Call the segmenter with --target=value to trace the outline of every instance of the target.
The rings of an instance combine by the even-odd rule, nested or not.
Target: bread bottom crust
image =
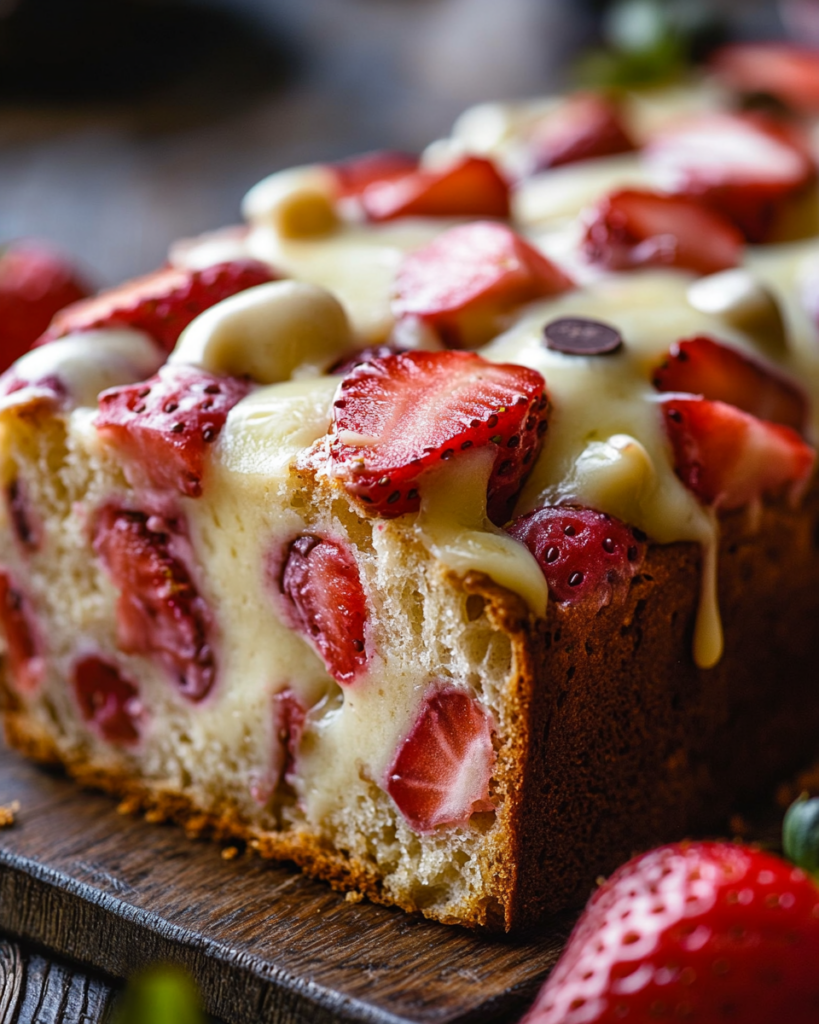
[[[257,829],[245,822],[229,805],[217,812],[206,812],[197,806],[188,795],[149,783],[139,777],[112,773],[83,759],[71,759],[63,755],[52,738],[24,712],[13,710],[5,714],[5,735],[9,745],[37,763],[61,766],[82,786],[107,793],[120,799],[117,810],[124,814],[143,814],[151,823],[172,822],[181,825],[189,839],[208,837],[218,841],[235,840],[246,843],[266,859],[294,862],[307,875],[327,881],[337,891],[358,891],[374,902],[400,906],[408,912],[419,908],[383,896],[379,877],[369,866],[327,846],[318,836],[305,829],[292,832],[273,832]]]

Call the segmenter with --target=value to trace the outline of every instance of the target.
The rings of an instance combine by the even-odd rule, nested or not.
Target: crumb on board
[[[235,859],[239,853],[239,849],[235,846],[229,846],[222,849],[221,854],[222,859],[228,861]]]
[[[141,808],[141,802],[139,798],[135,796],[129,796],[122,800],[117,807],[117,812],[122,815],[134,815],[138,813]]]
[[[364,894],[356,890],[351,890],[353,891],[348,891],[345,895],[345,901],[351,903],[360,903],[364,898]]]
[[[0,828],[5,828],[10,827],[15,824],[16,816],[20,810],[20,802],[16,800],[8,805],[0,805]]]

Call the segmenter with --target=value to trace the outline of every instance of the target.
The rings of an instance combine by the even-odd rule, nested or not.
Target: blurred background
[[[617,5],[597,0],[77,0],[0,0],[0,242],[27,235],[51,239],[77,258],[90,280],[102,286],[160,265],[171,240],[236,221],[242,195],[253,182],[279,168],[384,147],[416,150],[446,131],[463,107],[485,99],[523,97],[571,84],[579,55],[631,39],[650,50],[656,43],[658,9],[700,46],[721,38],[774,38],[790,35],[819,44],[819,0],[666,0],[628,0]]]

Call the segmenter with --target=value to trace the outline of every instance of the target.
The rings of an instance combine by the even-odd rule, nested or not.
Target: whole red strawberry
[[[48,326],[53,316],[64,307],[86,297],[90,291],[70,263],[61,255],[44,243],[31,240],[21,240],[11,244],[0,252],[0,373],[27,351]]]
[[[595,893],[570,938],[568,946],[525,1019],[525,1024],[645,1024],[654,1020],[695,1024],[815,1024],[819,1019],[819,890],[803,871],[772,855],[729,843],[705,842],[675,844],[654,850],[625,864]]]

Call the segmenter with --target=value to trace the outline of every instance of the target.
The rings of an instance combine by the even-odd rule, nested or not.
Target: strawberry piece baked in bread
[[[275,173],[245,198],[246,226],[175,245],[168,268],[60,312],[39,343],[0,378],[3,508],[0,536],[0,624],[5,635],[4,722],[10,743],[190,830],[244,839],[264,856],[290,860],[334,885],[449,923],[512,930],[586,898],[593,880],[639,849],[711,826],[813,752],[819,721],[813,681],[819,608],[819,494],[813,482],[819,384],[819,225],[806,220],[816,183],[808,113],[782,124],[736,114],[709,89],[691,87],[685,111],[655,98],[589,96],[473,111],[418,159],[393,153]]]

